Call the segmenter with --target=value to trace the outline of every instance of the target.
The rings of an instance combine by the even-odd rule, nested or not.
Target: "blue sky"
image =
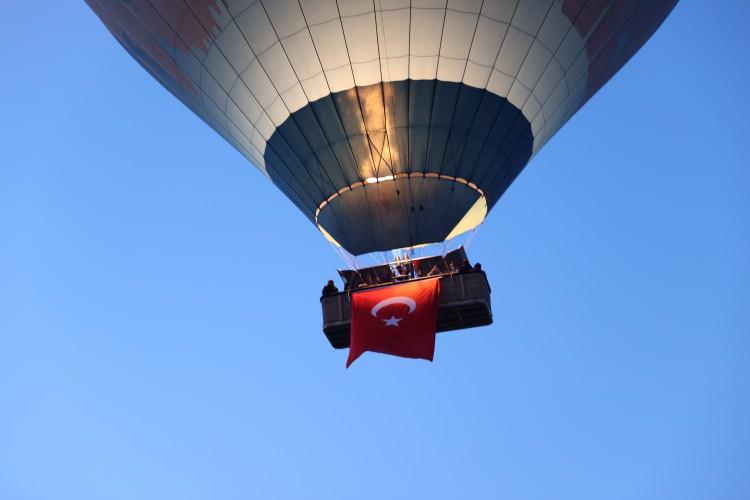
[[[652,40],[538,155],[494,210],[469,251],[483,263],[492,281],[495,322],[491,327],[439,335],[434,364],[369,354],[345,371],[346,351],[332,351],[320,330],[319,289],[342,262],[309,222],[255,169],[136,65],[82,2],[9,2],[0,21],[3,111],[0,144],[0,498],[9,500],[327,498],[679,499],[750,499],[750,171],[747,159],[750,7],[744,2],[682,2]]]

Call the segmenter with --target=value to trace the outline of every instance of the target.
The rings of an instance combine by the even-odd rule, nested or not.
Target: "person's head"
[[[334,284],[333,280],[328,280],[327,285],[331,286],[335,285]]]

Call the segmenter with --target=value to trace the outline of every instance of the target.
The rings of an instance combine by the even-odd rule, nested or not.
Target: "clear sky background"
[[[2,119],[0,129],[0,500],[445,498],[704,500],[750,499],[750,170],[747,157],[750,66],[750,7],[747,2],[682,2],[651,41],[537,156],[496,207],[470,248],[470,257],[483,263],[492,282],[495,323],[490,327],[438,335],[435,363],[367,354],[345,371],[346,351],[333,351],[321,331],[320,288],[342,262],[315,229],[265,178],[148,75],[116,43],[82,1],[5,2],[0,25]]]

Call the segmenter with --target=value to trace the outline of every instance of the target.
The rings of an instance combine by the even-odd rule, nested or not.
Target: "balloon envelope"
[[[674,6],[677,0],[419,0],[191,0],[86,0],[126,50],[160,82],[259,168],[329,239],[354,254],[439,242],[478,226],[535,153],[649,39]]]

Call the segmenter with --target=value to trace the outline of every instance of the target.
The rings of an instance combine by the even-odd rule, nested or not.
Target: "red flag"
[[[393,285],[353,293],[352,298],[350,351],[347,363],[347,369],[364,351],[371,351],[411,358],[420,358],[432,361],[434,352],[440,283],[439,277]]]

